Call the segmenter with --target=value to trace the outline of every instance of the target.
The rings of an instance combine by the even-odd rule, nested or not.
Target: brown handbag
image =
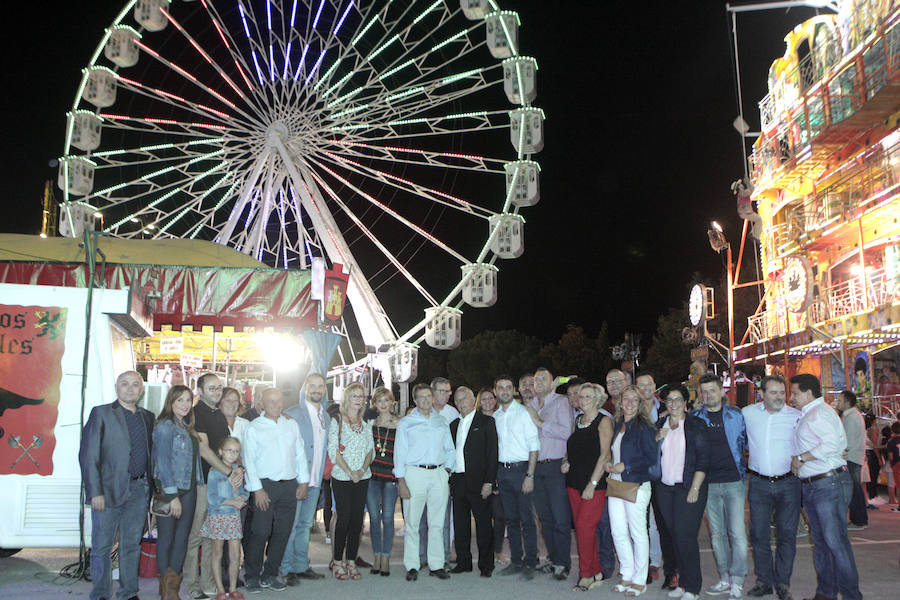
[[[634,504],[641,484],[637,482],[626,482],[613,479],[607,477],[607,483],[606,496],[618,498]]]

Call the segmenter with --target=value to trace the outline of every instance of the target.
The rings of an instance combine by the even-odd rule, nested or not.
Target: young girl
[[[235,491],[227,476],[211,469],[207,484],[208,506],[208,515],[201,528],[200,535],[212,540],[212,570],[217,589],[215,600],[243,600],[244,596],[236,590],[240,560],[242,532],[240,511],[245,505],[249,496],[243,484]],[[236,437],[225,437],[218,450],[218,455],[226,465],[232,466],[240,459],[241,443]],[[229,558],[229,593],[225,592],[222,576],[222,565],[223,543],[228,540]]]

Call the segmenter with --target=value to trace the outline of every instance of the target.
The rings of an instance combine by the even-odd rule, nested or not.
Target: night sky
[[[549,341],[559,337],[567,323],[579,323],[593,335],[603,320],[608,320],[613,343],[627,330],[652,335],[658,315],[685,301],[695,271],[712,284],[722,276],[721,260],[706,243],[707,223],[719,219],[735,247],[740,242],[740,227],[729,183],[743,175],[740,139],[730,124],[738,113],[728,16],[723,2],[614,2],[507,0],[500,5],[521,13],[521,51],[538,59],[538,97],[533,104],[546,111],[546,147],[535,158],[542,166],[542,201],[526,211],[526,253],[519,259],[501,262],[500,299],[492,309],[468,309],[463,319],[463,339],[485,329],[515,328]],[[12,2],[4,6],[3,65],[3,200],[5,207],[0,232],[38,233],[40,225],[40,199],[44,180],[57,176],[47,163],[62,153],[66,112],[94,46],[123,3],[94,0],[87,2]],[[738,29],[745,113],[752,130],[758,130],[757,102],[765,93],[766,72],[771,61],[784,52],[783,36],[794,26],[815,13],[808,8],[738,15]]]

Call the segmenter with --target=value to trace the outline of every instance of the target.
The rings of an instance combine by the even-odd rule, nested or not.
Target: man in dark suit
[[[472,572],[471,533],[471,516],[474,516],[478,551],[478,565],[482,577],[490,577],[494,568],[494,560],[489,500],[497,473],[498,449],[497,431],[493,418],[475,410],[475,396],[471,389],[463,386],[456,389],[455,398],[460,416],[450,424],[451,435],[456,448],[455,468],[450,480],[450,489],[453,502],[457,564],[452,573]]]
[[[91,505],[92,547],[90,566],[93,586],[90,596],[91,600],[112,600],[111,562],[110,554],[118,531],[119,547],[119,587],[117,595],[118,600],[133,600],[137,598],[140,543],[150,492],[152,430],[154,418],[150,412],[137,405],[145,387],[138,372],[128,371],[118,376],[116,383],[116,402],[93,407],[84,429],[79,456],[85,494]]]

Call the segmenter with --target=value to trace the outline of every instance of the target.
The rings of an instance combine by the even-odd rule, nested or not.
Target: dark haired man
[[[497,574],[504,576],[518,575],[520,580],[527,581],[533,579],[537,558],[537,544],[532,495],[537,458],[540,445],[538,430],[525,407],[514,400],[514,389],[512,377],[502,376],[495,379],[494,393],[499,405],[493,416],[495,421],[498,439],[498,483],[506,521],[510,549],[511,563]]]
[[[843,390],[837,398],[835,407],[840,415],[847,440],[847,466],[853,485],[853,492],[849,507],[849,524],[848,529],[859,530],[866,528],[868,524],[868,516],[865,497],[862,489],[861,472],[862,466],[865,460],[865,445],[866,433],[865,420],[857,407],[857,395],[850,390]]]
[[[721,381],[717,376],[708,374],[699,379],[700,396],[704,405],[692,413],[707,423],[710,455],[710,464],[706,479],[709,483],[706,512],[711,534],[711,542],[719,574],[719,582],[707,590],[707,594],[716,595],[729,594],[729,600],[739,600],[742,596],[743,583],[747,570],[747,538],[744,517],[746,494],[745,480],[746,470],[743,456],[747,443],[747,435],[743,416],[738,408],[724,404],[725,396]]]
[[[786,405],[786,383],[782,377],[768,376],[761,380],[762,402],[749,405],[742,410],[748,437],[749,460],[748,471],[749,475],[750,535],[757,580],[755,586],[747,594],[752,597],[759,597],[776,592],[780,600],[791,600],[790,583],[796,550],[796,534],[800,511],[801,484],[791,471],[791,460],[794,454],[794,430],[800,415],[799,411]],[[773,511],[775,515],[777,541],[774,562],[771,548],[770,527]]]
[[[859,577],[852,548],[848,539],[846,515],[852,492],[852,482],[842,455],[846,447],[846,438],[842,424],[836,412],[823,401],[819,380],[811,374],[799,374],[791,378],[791,403],[802,412],[793,438],[797,455],[793,457],[791,469],[800,479],[802,486],[802,503],[808,517],[813,545],[813,556],[817,578],[816,600],[836,599],[839,591],[844,600],[858,600],[862,598],[859,588]]]

